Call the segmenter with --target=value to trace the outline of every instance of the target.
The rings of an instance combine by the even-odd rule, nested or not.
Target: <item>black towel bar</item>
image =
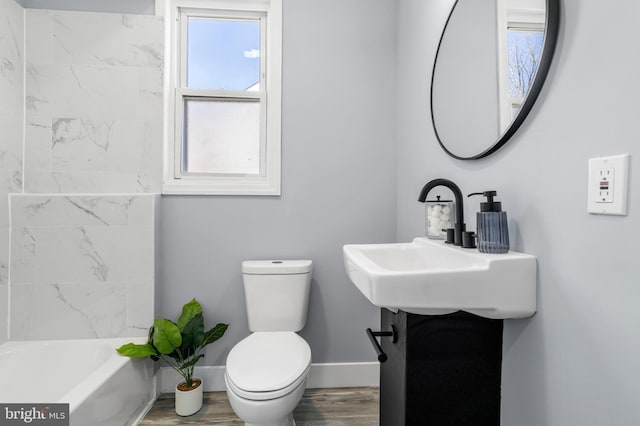
[[[366,333],[370,340],[377,354],[377,358],[379,362],[384,363],[387,359],[387,355],[385,354],[376,337],[393,337],[392,343],[396,343],[398,340],[398,334],[396,329],[394,325],[392,325],[392,331],[379,331],[373,332],[370,327],[366,329]]]

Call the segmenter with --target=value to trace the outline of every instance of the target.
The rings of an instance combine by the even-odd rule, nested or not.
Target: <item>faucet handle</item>
[[[476,234],[472,231],[466,231],[462,233],[462,247],[465,248],[476,248]]]
[[[446,232],[446,236],[445,243],[448,244],[454,244],[455,240],[455,229],[453,228],[448,228],[446,229],[442,229],[443,232]]]

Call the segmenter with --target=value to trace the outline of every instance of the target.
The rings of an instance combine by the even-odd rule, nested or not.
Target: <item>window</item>
[[[512,0],[498,0],[497,7],[498,66],[499,74],[500,130],[504,132],[518,115],[532,85],[539,65],[544,39],[544,32],[546,16],[544,0],[531,0],[526,3],[527,8],[522,8],[523,3]]]
[[[540,61],[543,44],[543,29],[512,25],[508,29],[507,35],[509,95],[512,107],[512,120],[518,114],[523,103],[533,83]]]
[[[166,151],[163,193],[172,194],[249,195],[280,195],[281,47],[281,0],[173,0],[170,5],[167,33],[171,36],[169,59],[167,108]]]

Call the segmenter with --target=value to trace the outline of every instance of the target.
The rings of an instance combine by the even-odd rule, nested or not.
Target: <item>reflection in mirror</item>
[[[507,88],[500,90],[501,98],[500,111],[501,115],[500,128],[501,134],[505,131],[521,109],[523,102],[531,88],[541,59],[544,35],[545,11],[544,0],[506,0],[506,22],[498,25],[498,42],[506,39],[506,45],[498,49],[498,64],[499,82]]]
[[[433,69],[431,95],[431,112],[434,129],[440,143],[447,153],[459,159],[475,159],[489,155],[505,143],[520,125],[531,108],[540,90],[549,67],[556,41],[558,25],[558,0],[457,0],[452,9],[441,38]]]

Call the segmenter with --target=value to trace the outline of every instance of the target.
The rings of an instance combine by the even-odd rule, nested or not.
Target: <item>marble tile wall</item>
[[[8,325],[7,321],[8,317],[9,289],[8,279],[9,239],[9,221],[8,194],[12,192],[20,192],[22,187],[23,124],[24,120],[23,108],[24,100],[23,94],[24,88],[24,9],[13,0],[0,0],[0,185],[0,344],[7,339]]]
[[[151,195],[78,196],[62,195],[14,194],[11,198],[12,232],[10,334],[12,339],[23,340],[133,336],[144,336],[153,320],[154,248],[154,213],[157,196]]]
[[[162,165],[162,108],[163,20],[153,16],[26,9],[26,92],[25,193],[160,193]]]
[[[23,192],[9,196],[11,241],[6,251],[10,253],[9,338],[17,340],[144,336],[153,320],[155,202],[160,191],[162,163],[162,107],[163,21],[152,16],[26,9],[24,21],[24,162],[21,145],[19,163],[24,165],[8,192]]]

